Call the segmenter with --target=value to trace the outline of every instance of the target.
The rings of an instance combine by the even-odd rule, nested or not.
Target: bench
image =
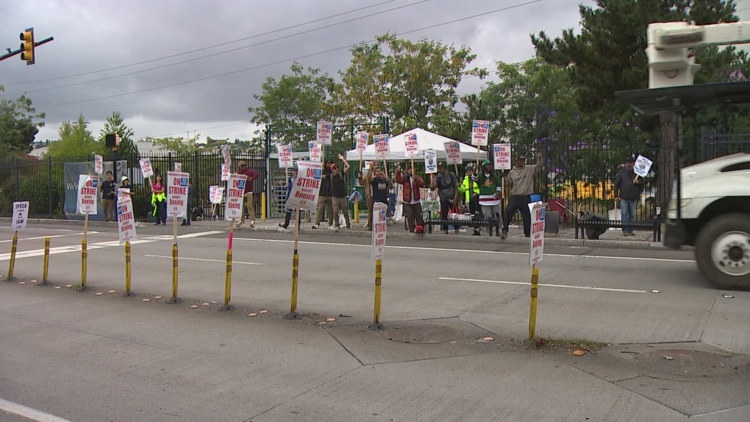
[[[487,220],[483,218],[465,219],[445,218],[447,219],[426,217],[424,219],[424,223],[427,228],[428,233],[433,233],[433,224],[439,227],[444,224],[452,226],[457,229],[459,227],[463,226],[476,228],[487,227],[490,236],[492,236],[492,229],[495,229],[496,233],[500,231],[500,223],[496,221]]]
[[[585,229],[594,228],[604,228],[605,230],[609,228],[622,228],[621,220],[586,219],[575,218],[575,239],[579,239],[579,229],[581,238],[584,238]],[[659,219],[655,218],[654,219],[645,221],[636,221],[629,224],[630,227],[634,230],[649,230],[653,232],[653,242],[661,241],[661,223]],[[590,239],[598,239],[599,235],[598,234],[594,236],[586,236]]]

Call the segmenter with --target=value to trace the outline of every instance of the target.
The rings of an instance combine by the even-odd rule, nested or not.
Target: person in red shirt
[[[248,176],[247,177],[244,193],[244,204],[247,208],[247,212],[250,219],[250,227],[255,227],[255,213],[253,201],[253,190],[254,180],[260,177],[259,173],[247,167],[246,161],[239,161],[239,167],[236,173]],[[239,227],[244,223],[245,215],[243,211],[240,221],[237,226]]]
[[[413,169],[406,168],[402,174],[401,165],[397,163],[395,181],[403,185],[402,192],[402,202],[404,214],[406,218],[409,232],[414,233],[417,226],[423,226],[424,224],[420,199],[420,188],[424,188],[424,182],[422,178],[413,174]]]

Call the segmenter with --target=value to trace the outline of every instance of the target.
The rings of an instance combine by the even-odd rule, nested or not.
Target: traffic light
[[[34,51],[35,45],[34,36],[34,32],[33,28],[28,28],[20,34],[20,40],[23,41],[20,46],[21,51],[21,59],[27,62],[27,66],[28,65],[34,64]]]

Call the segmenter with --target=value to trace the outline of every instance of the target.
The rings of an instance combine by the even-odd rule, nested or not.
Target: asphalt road
[[[421,238],[399,235],[389,237],[383,263],[380,326],[374,325],[375,269],[368,238],[351,234],[305,231],[299,242],[300,267],[296,309],[299,319],[285,319],[291,309],[293,235],[243,229],[235,232],[230,310],[224,310],[227,228],[197,226],[179,229],[178,303],[167,303],[172,296],[172,227],[143,226],[132,248],[132,296],[124,297],[125,259],[113,226],[90,227],[86,288],[81,291],[81,226],[47,224],[21,231],[13,281],[0,282],[0,314],[5,322],[0,328],[0,411],[37,420],[53,416],[74,421],[279,420],[321,421],[512,420],[587,420],[750,421],[750,293],[716,291],[701,278],[689,252],[649,248],[583,247],[562,242],[546,245],[540,272],[535,342],[529,342],[529,282],[528,245],[521,241],[502,243],[487,237],[459,243],[448,236]],[[51,236],[49,284],[41,288],[43,237]],[[8,265],[11,231],[0,231],[0,265]]]

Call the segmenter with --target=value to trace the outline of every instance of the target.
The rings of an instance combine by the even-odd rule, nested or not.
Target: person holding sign
[[[639,183],[638,177],[635,173],[634,166],[636,160],[632,157],[628,157],[625,164],[616,175],[614,185],[614,193],[615,199],[620,201],[621,210],[622,230],[623,236],[635,236],[632,225],[635,220],[636,209],[637,203],[640,198],[642,184]]]
[[[163,183],[161,174],[157,172],[154,181],[151,185],[152,197],[153,215],[156,216],[156,221],[155,225],[159,225],[161,224],[166,225],[167,210],[166,201],[165,187]]]
[[[490,231],[489,235],[492,236],[492,227],[494,227],[497,235],[500,230],[500,225],[502,224],[500,204],[502,196],[502,189],[495,172],[492,167],[492,163],[488,160],[484,160],[481,168],[478,173],[477,180],[479,187],[479,203],[484,218],[489,222],[488,225]],[[503,229],[503,233],[505,233],[507,225]]]
[[[470,214],[475,218],[481,218],[481,209],[479,205],[479,195],[480,191],[476,176],[474,173],[474,167],[472,163],[469,163],[466,168],[466,173],[462,183],[459,187],[459,191],[465,195],[465,202],[468,206]],[[474,228],[472,235],[478,236],[480,233],[479,228]]]
[[[255,212],[253,198],[253,190],[254,180],[259,178],[260,174],[247,166],[246,161],[239,161],[239,167],[236,173],[247,176],[244,193],[244,207],[246,207],[250,220],[250,226],[251,228],[255,227]],[[245,213],[243,212],[237,225],[238,228],[244,223]]]
[[[516,211],[520,212],[523,222],[523,229],[525,237],[530,237],[531,221],[530,211],[528,205],[530,202],[530,196],[534,190],[534,176],[542,170],[543,159],[541,151],[535,153],[537,160],[536,164],[532,167],[525,166],[525,158],[521,156],[516,157],[515,167],[511,169],[507,177],[507,182],[511,191],[507,209],[505,213],[505,217],[502,238],[506,238],[509,224],[511,219]]]
[[[369,220],[370,218],[368,230],[372,232],[372,217],[374,205],[376,203],[381,203],[386,204],[386,210],[387,208],[389,191],[393,186],[391,181],[385,174],[381,167],[377,167],[374,172],[374,175],[371,180],[370,184],[372,201],[373,201],[373,207],[369,211],[370,215]]]
[[[437,189],[440,202],[441,218],[446,220],[450,211],[457,205],[459,196],[457,176],[453,173],[447,170],[444,162],[440,162],[437,167],[438,173],[431,183],[430,189]],[[441,229],[444,233],[448,234],[448,224],[442,224]],[[458,233],[458,227],[454,230]]]
[[[115,180],[114,181],[112,171],[107,170],[105,180],[101,185],[100,188],[102,192],[102,208],[104,221],[117,221],[116,212],[116,202],[117,186]]]
[[[333,220],[335,231],[340,230],[339,210],[343,213],[347,230],[351,225],[349,216],[347,189],[345,175],[348,175],[350,165],[342,154],[338,154],[338,157],[344,164],[343,172],[335,163],[330,165],[331,173],[331,191],[333,215]]]
[[[288,178],[285,199],[285,203],[289,200],[293,187],[296,182],[298,175],[298,167],[296,163],[292,169],[292,176]],[[293,207],[287,207],[286,210],[284,223],[279,223],[279,227],[278,231],[286,233],[288,229],[292,215],[295,210]],[[299,227],[301,222],[301,218],[297,218],[297,226]]]
[[[407,225],[409,232],[414,233],[417,225],[424,226],[422,211],[420,192],[420,188],[424,188],[424,183],[423,179],[412,174],[412,169],[407,167],[402,174],[400,164],[396,164],[395,182],[403,185],[402,192],[402,203],[405,217],[407,221]]]

